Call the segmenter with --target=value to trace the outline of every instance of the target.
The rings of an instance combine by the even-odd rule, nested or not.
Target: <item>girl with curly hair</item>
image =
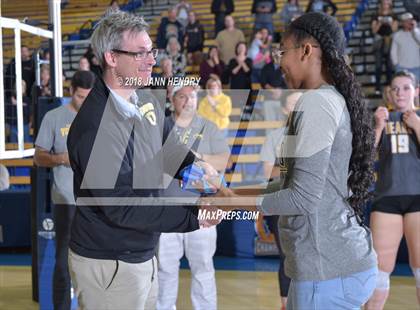
[[[280,240],[285,256],[285,273],[292,279],[288,295],[287,309],[358,309],[369,299],[375,288],[377,272],[377,261],[372,242],[370,230],[363,225],[364,206],[370,197],[369,188],[373,182],[374,134],[372,126],[372,115],[368,111],[359,86],[344,54],[345,40],[342,28],[334,18],[322,13],[312,12],[303,15],[292,22],[282,39],[281,48],[277,53],[288,88],[306,90],[299,100],[288,122],[287,134],[284,138],[281,153],[287,172],[282,183],[268,187],[265,191],[270,193],[258,196],[261,190],[238,189],[233,190],[222,187],[216,197],[202,198],[202,204],[212,204],[226,210],[236,209],[257,210],[264,215],[279,215]]]

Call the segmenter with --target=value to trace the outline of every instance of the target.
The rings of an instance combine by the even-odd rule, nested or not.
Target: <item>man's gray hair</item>
[[[95,29],[91,37],[91,41],[92,49],[101,67],[104,69],[106,64],[104,57],[104,54],[114,49],[121,49],[121,42],[123,37],[123,33],[128,30],[129,32],[136,33],[143,31],[148,31],[149,25],[144,20],[142,16],[136,15],[122,11],[116,11],[111,14],[102,18],[95,28]]]

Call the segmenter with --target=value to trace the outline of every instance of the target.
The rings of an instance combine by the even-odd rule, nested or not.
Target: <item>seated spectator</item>
[[[226,71],[226,77],[229,82],[231,89],[240,89],[251,90],[251,80],[252,64],[252,60],[247,57],[247,47],[245,42],[239,42],[236,46],[235,51],[236,57],[231,60],[228,65]]]
[[[171,109],[170,95],[172,94],[172,90],[173,86],[168,84],[169,78],[174,77],[172,60],[166,56],[164,56],[160,61],[160,63],[161,73],[156,74],[152,74],[153,78],[164,78],[164,84],[160,84],[152,85],[152,89],[166,89],[165,93],[164,91],[165,97],[164,99],[161,93],[157,94],[161,100],[165,100],[165,105],[161,108],[163,108],[165,112],[165,116],[167,116],[171,114],[170,107]]]
[[[42,60],[48,60],[49,62],[50,58],[50,51],[47,49],[45,49],[42,54]]]
[[[52,92],[51,94],[50,74],[50,66],[45,64],[41,66],[40,77],[40,96],[51,96]]]
[[[87,58],[83,56],[79,59],[79,70],[82,71],[90,71],[90,64]]]
[[[89,62],[90,66],[90,70],[98,76],[102,76],[102,70],[99,64],[99,62],[95,55],[94,54],[92,49],[90,45],[89,47],[83,56],[87,58]]]
[[[157,48],[162,49],[166,49],[168,42],[169,38],[175,37],[177,40],[181,47],[183,43],[183,27],[181,23],[177,19],[177,10],[173,7],[168,10],[168,17],[162,18],[161,22],[158,29],[157,40]]]
[[[293,20],[300,16],[304,13],[299,4],[298,0],[288,0],[286,4],[284,5],[282,10],[280,14],[280,18],[283,23],[284,27],[290,24]]]
[[[382,0],[379,6],[377,15],[373,16],[371,27],[372,34],[374,35],[373,49],[375,57],[375,82],[376,94],[381,94],[382,87],[381,86],[381,80],[383,63],[385,62],[386,74],[386,85],[390,84],[393,70],[390,54],[392,36],[398,29],[398,22],[392,10],[392,2],[386,0]]]
[[[397,72],[400,71],[406,70],[412,73],[416,76],[417,81],[420,81],[420,29],[417,25],[416,21],[411,13],[404,13],[401,17],[402,29],[396,32],[393,37],[391,48],[391,59]]]
[[[252,59],[253,63],[252,75],[251,78],[252,82],[256,83],[260,83],[260,78],[261,70],[265,65],[271,62],[270,48],[272,37],[269,33],[268,28],[262,28],[255,33],[254,39],[248,52],[248,57]]]
[[[8,141],[12,143],[18,143],[18,133],[17,110],[17,106],[16,85],[14,85],[12,95],[9,102],[6,102],[5,109],[5,122],[9,130],[9,137]],[[27,91],[26,82],[22,79],[22,94],[23,114],[24,136],[24,142],[30,142],[31,138],[30,133],[31,109],[30,111],[31,104],[31,100],[29,96],[27,96]]]
[[[181,47],[178,41],[175,37],[171,37],[168,42],[168,44],[166,48],[166,51],[164,55],[171,59],[172,60],[173,72],[176,75],[183,76],[185,75],[186,59],[185,55],[181,52]]]
[[[283,120],[280,112],[282,101],[281,103],[282,89],[288,88],[284,80],[281,72],[279,63],[274,61],[265,65],[262,70],[261,75],[260,83],[263,89],[264,100],[263,105],[264,119],[268,121]],[[273,48],[272,50],[272,54],[277,50]],[[272,57],[274,59],[276,58]]]
[[[21,47],[21,58],[22,78],[25,82],[28,90],[32,89],[33,84],[35,80],[35,68],[34,61],[32,57],[32,51],[27,46],[23,45]],[[16,61],[14,58],[7,67],[6,72],[4,77],[5,83],[5,98],[10,98],[12,94],[16,80],[15,65]]]
[[[224,71],[225,65],[223,61],[219,59],[219,52],[217,46],[210,46],[207,59],[201,63],[200,68],[200,86],[204,87],[206,84],[209,78],[214,77],[221,79]]]
[[[221,58],[226,65],[235,57],[235,51],[236,45],[240,42],[245,42],[245,37],[243,33],[240,29],[235,28],[235,22],[232,16],[229,15],[225,17],[225,25],[226,29],[218,33],[216,40],[216,44],[219,49]]]
[[[9,189],[10,184],[9,181],[9,174],[8,170],[4,165],[0,164],[0,191],[3,191]]]
[[[252,7],[252,13],[255,14],[255,21],[254,30],[257,31],[263,28],[267,28],[269,32],[272,36],[274,33],[273,19],[273,15],[277,10],[276,0],[254,0]]]
[[[330,0],[310,0],[307,7],[306,12],[323,12],[333,16],[335,16],[337,10],[337,6]]]
[[[117,0],[112,0],[109,5],[105,12],[104,16],[107,16],[116,12],[120,10],[120,8],[119,4]]]
[[[201,63],[202,59],[202,52],[204,45],[205,35],[204,28],[196,18],[196,12],[190,11],[188,15],[188,23],[186,27],[185,36],[185,40],[184,45],[186,46],[187,52],[188,63],[197,65]]]
[[[207,96],[202,99],[199,105],[198,112],[202,117],[211,121],[221,130],[224,130],[225,136],[227,136],[227,130],[230,122],[229,118],[232,111],[232,103],[230,97],[226,95],[222,92],[222,85],[220,79],[215,78],[211,78],[206,82]]]
[[[189,14],[192,10],[192,5],[184,0],[182,0],[177,4],[176,3],[175,8],[177,12],[177,19],[181,24],[184,27],[182,28],[186,28],[187,25],[189,20]]]
[[[215,15],[215,22],[214,20],[215,27],[215,31],[214,36],[217,37],[218,33],[223,30],[225,29],[225,17],[233,13],[234,11],[234,4],[233,0],[213,0],[211,6],[211,13]]]

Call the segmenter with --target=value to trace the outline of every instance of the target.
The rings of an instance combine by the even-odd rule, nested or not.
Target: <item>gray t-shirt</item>
[[[55,154],[67,152],[67,136],[71,125],[77,113],[70,111],[67,106],[62,106],[48,112],[43,119],[39,130],[35,144],[36,146]],[[75,204],[73,192],[73,173],[71,168],[63,165],[60,165],[53,168],[54,181],[52,187],[52,200],[54,204]]]
[[[280,153],[281,145],[282,144],[285,132],[285,128],[283,126],[282,128],[278,128],[270,132],[269,132],[261,149],[260,156],[260,161],[267,162],[268,162],[274,165],[276,163],[276,159],[280,157]]]
[[[377,199],[386,196],[415,195],[420,195],[420,147],[415,133],[410,129],[406,127],[403,121],[401,112],[390,112],[389,117],[382,135],[378,149],[379,156],[378,165],[378,171],[375,194]],[[416,112],[420,117],[420,109]]]
[[[299,100],[293,113],[284,145],[281,149],[282,156],[285,160],[287,171],[283,188],[273,193],[264,195],[258,202],[258,209],[265,215],[279,215],[280,240],[285,256],[285,272],[290,278],[301,281],[327,280],[367,270],[377,265],[376,258],[369,229],[359,225],[348,202],[349,192],[347,184],[352,146],[352,134],[349,115],[344,98],[331,86],[324,86],[319,89],[306,92]]]

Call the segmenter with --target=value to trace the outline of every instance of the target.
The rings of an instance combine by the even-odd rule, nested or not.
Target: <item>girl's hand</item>
[[[420,118],[416,113],[415,111],[408,111],[403,114],[403,120],[406,125],[410,128],[417,132],[420,130]]]
[[[378,107],[374,114],[375,120],[375,128],[382,131],[385,128],[386,122],[387,121],[389,117],[389,113],[386,107],[381,107],[383,106],[379,107]]]

